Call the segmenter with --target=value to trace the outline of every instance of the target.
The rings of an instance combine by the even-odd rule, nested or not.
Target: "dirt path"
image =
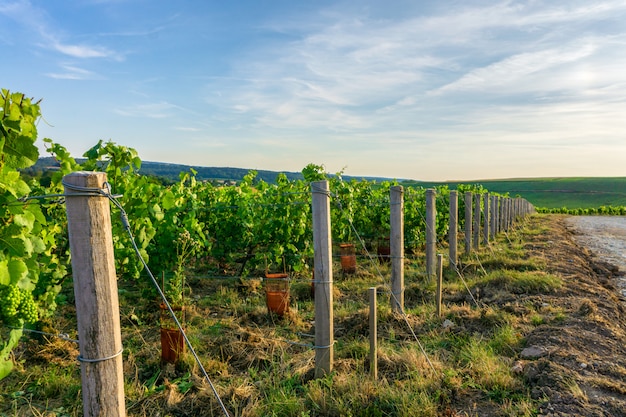
[[[566,218],[566,224],[575,231],[575,239],[578,243],[587,248],[597,257],[605,261],[618,267],[620,276],[618,279],[618,284],[623,295],[626,295],[626,217],[620,216],[577,216]]]
[[[626,299],[620,293],[616,283],[620,274],[616,259],[622,260],[620,252],[626,238],[626,226],[622,218],[602,222],[605,218],[570,217],[550,215],[533,217],[530,221],[546,226],[546,233],[537,235],[526,246],[531,253],[546,260],[546,269],[561,276],[563,280],[563,287],[534,301],[530,296],[521,303],[535,302],[543,308],[557,309],[563,313],[562,320],[549,321],[535,328],[526,338],[526,346],[535,348],[543,354],[525,364],[524,373],[532,389],[533,397],[544,400],[540,409],[539,416],[626,416]]]

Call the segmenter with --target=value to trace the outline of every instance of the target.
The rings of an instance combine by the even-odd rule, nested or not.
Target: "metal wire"
[[[201,362],[182,326],[175,314],[167,298],[159,286],[157,281],[146,262],[141,255],[132,233],[128,217],[123,207],[116,197],[110,193],[110,187],[107,182],[104,189],[83,187],[77,186],[63,182],[63,185],[69,189],[84,193],[90,196],[102,196],[106,197],[119,209],[122,223],[130,239],[132,245],[137,256],[147,272],[153,284],[170,314],[178,329],[181,333],[189,349],[200,369],[205,379],[210,386],[225,416],[231,417],[208,374]],[[69,194],[67,196],[77,195],[75,194]]]

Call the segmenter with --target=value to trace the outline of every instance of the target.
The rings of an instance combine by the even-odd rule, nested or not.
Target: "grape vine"
[[[256,171],[250,171],[237,186],[218,185],[197,180],[195,171],[181,173],[178,182],[167,185],[154,178],[140,174],[141,161],[136,150],[110,142],[100,141],[82,156],[87,159],[80,165],[64,147],[46,138],[43,142],[48,152],[56,158],[59,168],[45,185],[38,181],[25,182],[19,170],[33,165],[38,158],[36,122],[40,116],[39,103],[20,94],[2,89],[0,100],[0,326],[0,380],[11,370],[10,352],[18,342],[22,327],[52,314],[63,281],[71,275],[65,208],[55,201],[41,200],[36,203],[21,198],[28,195],[63,194],[62,176],[78,170],[105,171],[114,193],[123,195],[121,201],[130,220],[131,228],[141,255],[158,275],[180,277],[184,270],[200,264],[219,272],[246,277],[267,270],[284,270],[307,273],[313,259],[310,182],[328,179],[331,193],[332,238],[334,243],[365,241],[369,250],[389,237],[389,190],[397,181],[344,180],[343,172],[328,174],[321,165],[309,164],[302,170],[303,180],[290,180],[280,173],[273,184],[258,180]],[[405,187],[405,249],[418,251],[425,241],[425,189]],[[121,221],[112,221],[116,271],[122,279],[137,279],[142,274],[142,264],[137,258]],[[437,234],[442,237],[448,230],[449,189],[445,187],[437,187]],[[184,256],[172,247],[184,235],[193,245],[193,252]],[[486,192],[477,186],[458,191]],[[459,213],[463,213],[463,198],[459,202]],[[179,288],[172,281],[167,288]]]

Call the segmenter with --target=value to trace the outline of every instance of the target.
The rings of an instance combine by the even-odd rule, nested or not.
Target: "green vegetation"
[[[188,284],[191,290],[186,319],[187,332],[232,416],[426,416],[489,411],[490,415],[534,416],[537,406],[523,377],[511,371],[512,361],[524,346],[524,334],[547,320],[557,320],[559,311],[539,313],[530,307],[516,312],[502,309],[499,302],[523,293],[530,294],[553,291],[561,285],[559,278],[534,270],[541,261],[532,258],[520,247],[527,237],[536,234],[536,230],[525,229],[501,238],[493,246],[462,260],[465,281],[474,294],[480,294],[481,307],[467,303],[465,286],[458,275],[446,271],[444,318],[436,318],[433,293],[422,264],[423,253],[410,258],[406,281],[415,289],[407,298],[408,319],[427,352],[424,356],[403,319],[392,314],[386,296],[379,296],[379,381],[373,381],[368,374],[367,287],[375,285],[384,288],[389,272],[389,264],[376,265],[362,258],[356,274],[337,279],[335,290],[335,372],[324,378],[312,379],[313,350],[308,347],[311,343],[313,308],[309,274],[292,274],[292,296],[290,312],[283,318],[268,314],[259,278],[249,277],[244,287],[239,279],[209,276],[200,264],[188,269]],[[126,398],[129,416],[184,415],[220,415],[220,411],[188,353],[175,365],[161,365],[155,317],[158,313],[153,299],[143,297],[148,283],[120,281],[120,304],[123,327]],[[71,341],[33,336],[28,343],[29,348],[16,356],[17,369],[0,383],[3,399],[0,414],[19,415],[27,410],[62,416],[81,416],[80,393],[80,373],[74,362],[77,346]],[[42,330],[56,334],[75,328],[73,305],[65,303],[54,318],[43,321]],[[511,260],[504,270],[498,262],[490,262],[495,253],[506,253]],[[67,285],[62,293],[70,300],[72,288]],[[451,329],[441,325],[445,319],[455,324]],[[423,297],[414,296],[419,288]]]
[[[524,344],[524,335],[535,326],[564,319],[563,311],[539,312],[532,308],[506,310],[499,304],[523,295],[549,293],[563,285],[559,277],[542,272],[542,260],[528,257],[523,239],[543,233],[541,227],[502,237],[493,246],[461,261],[463,275],[446,271],[446,318],[435,317],[434,283],[426,277],[423,262],[425,218],[424,187],[405,187],[406,299],[409,325],[382,300],[380,306],[380,381],[373,381],[368,377],[367,310],[366,289],[375,285],[384,291],[391,268],[371,255],[389,234],[389,188],[398,182],[346,179],[341,173],[327,174],[322,166],[311,164],[303,169],[302,179],[291,179],[280,173],[272,183],[260,179],[255,171],[248,172],[235,187],[200,182],[194,169],[181,173],[172,184],[140,173],[142,162],[134,149],[101,140],[76,161],[64,147],[47,138],[43,141],[59,167],[42,181],[21,174],[39,158],[34,142],[39,106],[22,95],[2,90],[0,138],[0,278],[0,393],[0,415],[80,415],[80,374],[76,365],[75,320],[64,208],[56,199],[63,191],[62,176],[77,170],[105,170],[114,194],[121,194],[140,253],[157,276],[163,276],[168,293],[185,300],[185,328],[232,415],[240,416],[384,416],[453,415],[456,411],[473,414],[472,403],[501,415],[534,415],[536,405],[523,378],[511,371],[511,360]],[[180,415],[218,415],[220,411],[195,363],[187,353],[177,365],[162,365],[159,353],[158,300],[143,271],[121,221],[113,221],[113,241],[120,291],[128,415],[133,416]],[[335,276],[335,371],[323,379],[312,379],[314,302],[311,298],[312,238],[310,204],[310,180],[328,179],[332,196],[332,244],[355,243],[360,262],[355,275]],[[291,277],[291,309],[283,319],[267,312],[260,278],[268,270],[287,270]],[[448,227],[449,185],[437,186],[437,236],[444,237]],[[458,191],[487,192],[482,185],[458,184]],[[426,356],[412,335],[414,331],[424,343]],[[466,288],[480,300],[471,305]],[[463,199],[459,200],[459,213],[464,213]],[[443,319],[453,323],[453,328],[443,326]],[[53,337],[66,332],[70,337]]]
[[[493,192],[515,196],[519,196],[529,201],[536,207],[552,209],[559,209],[565,207],[569,209],[589,209],[604,206],[611,206],[615,207],[626,206],[626,177],[583,177],[579,178],[570,177],[566,178],[542,178],[495,180],[485,180],[470,182],[447,182],[443,183],[412,181],[404,181],[401,185],[410,186],[428,187],[446,185],[453,189],[462,184],[469,184],[478,183]]]

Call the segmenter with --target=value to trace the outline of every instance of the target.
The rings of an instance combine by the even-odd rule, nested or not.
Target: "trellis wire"
[[[109,192],[110,188],[105,191],[100,189],[96,189],[81,187],[77,187],[73,185],[63,184],[67,187],[92,195],[102,195],[106,197],[119,209],[122,223],[129,236],[132,245],[137,256],[147,272],[152,282],[168,310],[172,318],[182,335],[205,379],[209,384],[225,416],[231,417],[208,374],[201,362],[182,326],[175,314],[167,298],[159,286],[157,281],[140,253],[131,230],[130,224],[126,213],[123,207],[116,197]]]
[[[387,288],[387,291],[393,299],[396,304],[401,307],[400,310],[401,315],[410,332],[417,343],[420,350],[424,356],[432,371],[436,374],[436,370],[428,355],[414,330],[411,325],[408,319],[408,316],[405,310],[400,304],[398,299],[391,289]],[[365,242],[361,238],[358,232],[354,226],[351,219],[348,216],[348,221],[352,229],[357,237],[363,248],[368,255],[370,260],[374,266],[380,278],[383,278],[382,274],[378,265],[370,254],[366,247]],[[339,208],[342,209],[340,201],[338,203]]]

